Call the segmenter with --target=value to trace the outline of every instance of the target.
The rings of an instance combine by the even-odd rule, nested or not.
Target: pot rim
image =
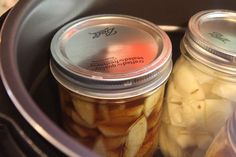
[[[31,126],[45,139],[59,150],[69,156],[99,156],[87,149],[85,146],[81,145],[67,134],[45,115],[40,109],[32,98],[29,93],[25,87],[20,75],[18,68],[16,57],[17,53],[17,42],[19,38],[22,25],[30,16],[33,9],[37,7],[42,1],[20,0],[10,12],[4,22],[2,28],[0,36],[1,37],[0,50],[0,72],[3,83],[8,95],[17,109],[20,113]],[[15,39],[13,40],[6,40],[8,39]]]

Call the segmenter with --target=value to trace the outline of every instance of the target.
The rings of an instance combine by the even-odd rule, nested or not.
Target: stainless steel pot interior
[[[54,84],[46,83],[46,88],[41,90],[47,90],[39,99],[45,99],[46,103],[41,102],[36,98],[32,96],[37,90],[40,81],[45,77],[49,77],[47,67],[50,56],[50,52],[49,48],[51,39],[55,32],[62,26],[72,20],[89,15],[101,13],[111,13],[126,14],[146,19],[158,24],[184,26],[192,15],[198,11],[206,9],[214,9],[219,8],[236,10],[236,1],[232,0],[227,0],[219,2],[212,0],[203,3],[199,1],[194,2],[185,0],[175,1],[168,0],[162,2],[154,0],[147,1],[123,0],[69,0],[65,1],[51,0],[40,1],[40,0],[21,0],[12,10],[5,21],[1,32],[0,55],[0,69],[2,80],[9,96],[20,113],[39,134],[60,150],[69,156],[98,156],[86,148],[78,143],[64,132],[60,127],[56,120],[49,115],[53,112],[58,112],[56,109],[58,101],[56,101],[57,96]],[[173,56],[177,56],[176,51]],[[46,109],[51,107],[51,111]],[[45,72],[43,69],[46,68]]]

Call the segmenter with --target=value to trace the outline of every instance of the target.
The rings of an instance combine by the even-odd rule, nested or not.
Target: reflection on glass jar
[[[228,119],[226,123],[221,129],[218,133],[217,135],[210,146],[206,154],[206,157],[235,157],[236,155],[236,110],[234,110],[234,112],[233,116]]]
[[[162,151],[165,156],[176,157],[203,157],[207,149],[218,132],[232,113],[236,103],[236,67],[235,62],[236,46],[236,34],[235,30],[236,24],[235,20],[229,20],[232,19],[236,19],[236,13],[227,11],[215,10],[204,11],[197,14],[190,19],[188,29],[182,41],[180,48],[182,54],[175,64],[172,75],[169,80],[168,85],[165,110],[163,116],[163,125],[161,126],[160,141],[160,146]]]
[[[67,132],[80,142],[87,146],[100,155],[110,157],[116,156],[133,157],[152,156],[154,152],[157,148],[161,115],[162,111],[162,104],[164,96],[165,85],[172,69],[171,52],[171,44],[167,35],[155,25],[147,21],[133,17],[120,15],[99,15],[81,19],[65,26],[54,36],[51,49],[52,50],[51,71],[59,86],[61,105],[63,116],[63,124]]]

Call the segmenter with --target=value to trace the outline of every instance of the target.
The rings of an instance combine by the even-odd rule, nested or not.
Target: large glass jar
[[[233,116],[229,118],[229,119],[224,126],[219,132],[213,141],[208,150],[205,157],[235,157],[236,155],[236,111],[235,109]]]
[[[172,69],[171,52],[171,43],[167,35],[155,25],[147,21],[133,17],[120,15],[96,15],[98,16],[87,17],[71,23],[62,28],[53,38],[51,50],[52,50],[51,71],[59,85],[59,89],[63,116],[63,122],[65,130],[82,143],[101,155],[111,157],[134,157],[151,156],[157,148],[160,123],[160,119],[162,111],[162,104],[164,95],[165,85]]]
[[[232,113],[236,103],[236,66],[235,62],[236,52],[236,13],[223,10],[211,10],[209,11],[203,11],[198,13],[191,18],[189,22],[188,28],[182,41],[180,47],[181,51],[181,55],[175,64],[173,71],[168,83],[168,87],[166,97],[164,114],[163,115],[163,121],[160,132],[160,147],[163,153],[167,157],[203,157],[207,149],[218,132],[228,118]]]

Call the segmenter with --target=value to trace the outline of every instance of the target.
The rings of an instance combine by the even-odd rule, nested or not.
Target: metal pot
[[[69,0],[65,1],[51,0],[46,0],[42,1],[38,0],[20,0],[14,8],[10,12],[4,22],[1,34],[0,52],[1,76],[2,80],[9,97],[17,109],[27,122],[44,138],[50,143],[65,154],[69,156],[89,156],[93,157],[98,156],[77,142],[63,131],[60,125],[60,114],[59,105],[55,82],[52,79],[48,70],[48,66],[50,55],[50,44],[52,37],[59,28],[71,21],[89,15],[104,13],[126,14],[146,19],[158,24],[165,25],[173,25],[179,27],[161,27],[168,31],[174,45],[174,59],[178,54],[179,39],[184,35],[180,26],[185,26],[190,16],[198,11],[206,9],[214,9],[218,8],[236,10],[236,1],[232,0],[227,0],[220,2],[216,2],[213,0],[205,2],[198,1],[194,2],[185,0],[177,1],[158,1],[152,0],[148,1],[122,0]]]

